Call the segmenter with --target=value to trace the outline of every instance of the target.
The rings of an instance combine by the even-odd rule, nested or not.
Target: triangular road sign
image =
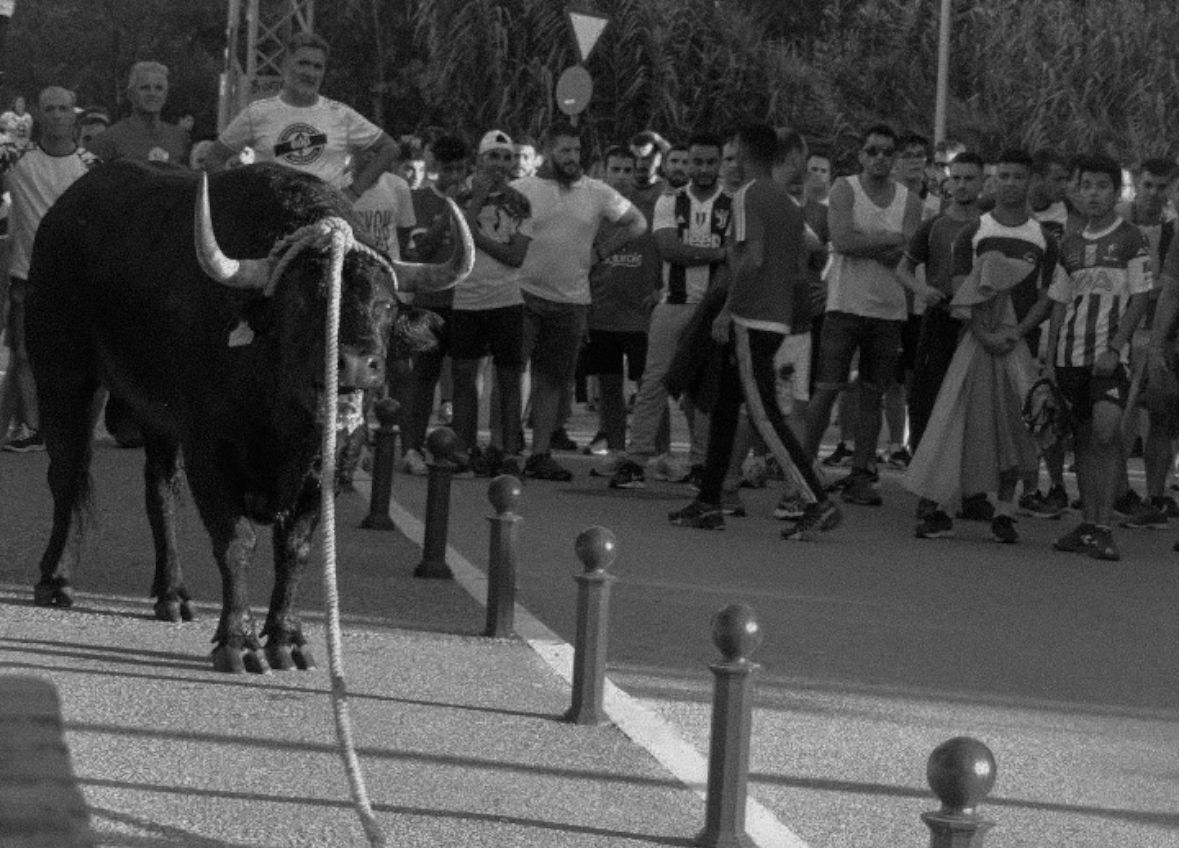
[[[570,24],[573,31],[582,63],[587,60],[593,48],[609,22],[609,18],[603,14],[579,10],[569,9],[567,12]]]

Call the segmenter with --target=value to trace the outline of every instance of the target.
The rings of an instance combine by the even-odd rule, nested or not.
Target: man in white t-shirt
[[[361,221],[363,229],[372,239],[374,243],[394,259],[399,259],[416,223],[411,191],[408,182],[396,173],[384,172],[377,180],[354,204],[354,210]]]
[[[279,95],[252,102],[226,127],[208,155],[207,169],[218,170],[233,155],[248,147],[254,149],[257,162],[274,162],[313,174],[339,189],[355,202],[397,160],[398,148],[393,139],[350,107],[320,95],[329,53],[327,42],[313,33],[303,32],[293,36],[287,44],[283,64],[283,87]],[[363,151],[369,154],[368,162],[353,175],[351,167],[354,159]]]
[[[647,222],[634,204],[601,181],[582,175],[580,136],[576,128],[560,123],[546,134],[545,166],[536,176],[523,178],[510,184],[529,200],[534,233],[518,276],[524,299],[525,349],[531,359],[533,382],[532,400],[533,432],[532,453],[524,469],[526,477],[559,481],[571,480],[572,474],[550,457],[551,437],[558,424],[561,394],[574,375],[579,347],[586,330],[590,299],[589,268],[647,230]],[[619,225],[610,235],[594,244],[600,227],[607,220]]]

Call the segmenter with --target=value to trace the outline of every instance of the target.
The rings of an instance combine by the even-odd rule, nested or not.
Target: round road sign
[[[585,67],[581,65],[576,65],[568,68],[562,73],[557,82],[555,94],[558,107],[565,115],[576,116],[586,109],[593,92],[593,84],[591,76]]]

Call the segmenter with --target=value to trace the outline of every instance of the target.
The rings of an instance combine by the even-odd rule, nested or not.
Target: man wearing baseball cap
[[[477,254],[472,272],[455,288],[451,327],[451,345],[454,417],[453,426],[462,448],[468,451],[474,471],[494,476],[502,473],[521,474],[521,377],[523,345],[523,303],[517,271],[525,258],[532,233],[529,201],[507,184],[516,158],[512,139],[501,130],[490,130],[482,138],[477,149],[477,161],[468,197],[460,198],[470,225]],[[482,358],[490,354],[494,365],[496,388],[500,402],[492,407],[492,444],[482,453],[477,446],[478,418],[477,376]]]

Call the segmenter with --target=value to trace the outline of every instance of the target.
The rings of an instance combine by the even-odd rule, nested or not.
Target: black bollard
[[[605,571],[613,564],[616,554],[616,536],[606,528],[596,525],[581,532],[576,539],[575,550],[584,567],[584,572],[573,577],[578,584],[577,614],[574,650],[572,704],[564,717],[567,721],[581,725],[599,725],[606,721],[603,703],[610,586],[617,579]]]
[[[452,478],[456,467],[453,458],[458,439],[450,428],[440,427],[432,431],[426,439],[426,445],[432,457],[428,467],[426,514],[424,523],[423,558],[413,573],[415,577],[434,579],[453,579],[453,574],[446,561],[450,492]]]
[[[500,475],[489,484],[488,498],[497,515],[488,517],[490,533],[485,637],[507,638],[513,633],[516,584],[517,546],[517,531],[521,518],[514,512],[523,490],[520,481],[511,475]]]
[[[745,831],[745,822],[753,698],[753,674],[760,667],[749,658],[760,646],[763,638],[754,611],[745,604],[734,604],[720,610],[712,620],[712,640],[725,658],[722,662],[711,665],[714,681],[705,826],[696,838],[696,844],[713,848],[753,848],[754,843]]]
[[[390,397],[376,403],[374,410],[379,423],[376,433],[373,459],[369,514],[362,520],[360,527],[365,529],[393,531],[397,527],[389,515],[389,509],[394,473],[399,403]]]
[[[997,770],[995,758],[987,746],[980,741],[969,737],[955,737],[936,747],[929,757],[927,764],[927,781],[943,805],[940,810],[923,813],[921,817],[931,831],[930,848],[982,848],[985,834],[994,824],[977,814],[977,808],[994,786]]]

